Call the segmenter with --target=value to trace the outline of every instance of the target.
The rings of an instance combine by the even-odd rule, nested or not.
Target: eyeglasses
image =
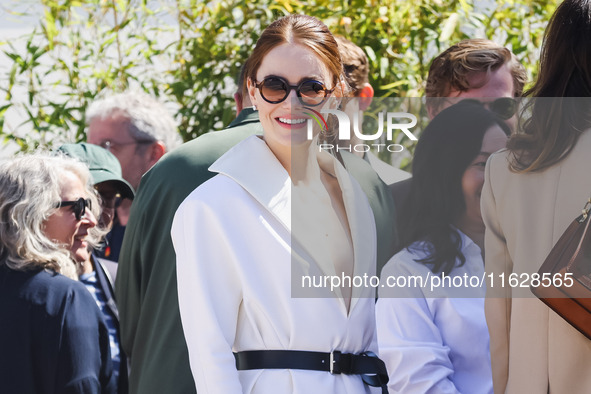
[[[71,206],[77,220],[81,220],[84,215],[87,208],[91,209],[91,200],[89,199],[80,198],[74,201],[62,201],[56,204],[56,208]]]
[[[295,90],[300,101],[303,105],[312,106],[316,106],[321,104],[327,96],[331,94],[336,89],[326,89],[323,83],[315,80],[307,80],[302,82],[298,85],[289,85],[288,81],[281,77],[271,76],[265,78],[260,82],[255,82],[255,86],[259,91],[263,99],[269,103],[276,104],[283,102],[289,95],[292,90]]]
[[[516,100],[512,98],[508,97],[500,98],[488,103],[473,99],[466,99],[461,102],[470,102],[477,103],[482,105],[502,119],[505,120],[509,119],[514,116],[518,108],[518,104]]]
[[[116,150],[120,147],[137,144],[149,144],[154,142],[156,141],[150,140],[135,140],[128,142],[117,142],[110,140],[104,140],[98,145],[105,149],[111,152],[114,148]]]

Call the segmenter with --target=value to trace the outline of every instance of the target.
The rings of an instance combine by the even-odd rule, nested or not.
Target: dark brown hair
[[[582,132],[591,126],[591,115],[588,107],[589,101],[582,98],[591,96],[591,2],[587,0],[566,0],[558,6],[545,31],[541,54],[538,78],[533,87],[526,92],[526,96],[535,98],[528,102],[525,109],[531,112],[531,116],[524,122],[523,132],[513,135],[507,145],[512,152],[511,170],[518,172],[530,172],[542,170],[559,162],[571,152]],[[543,99],[551,96],[555,99]]]
[[[525,69],[511,51],[487,39],[468,39],[455,44],[437,56],[431,64],[426,85],[426,97],[448,97],[452,90],[463,91],[478,88],[487,83],[487,79],[484,80],[481,86],[474,86],[470,84],[469,77],[477,73],[483,72],[488,73],[495,71],[505,64],[509,67],[513,81],[514,97],[522,96],[524,86],[527,80],[527,75]],[[433,106],[437,109],[441,100],[428,100],[427,104]]]

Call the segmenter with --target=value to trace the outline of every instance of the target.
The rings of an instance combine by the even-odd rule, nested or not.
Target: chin
[[[80,264],[85,262],[86,261],[90,258],[90,252],[84,248],[84,250],[77,250],[73,252],[73,258],[75,262]]]

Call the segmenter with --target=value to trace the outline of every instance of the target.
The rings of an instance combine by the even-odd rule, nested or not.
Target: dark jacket
[[[22,272],[9,269],[2,264],[0,268],[0,392],[10,394],[26,394],[33,393],[60,394],[64,393],[103,394],[117,393],[110,356],[108,331],[102,315],[88,290],[80,283],[60,275],[43,270]]]

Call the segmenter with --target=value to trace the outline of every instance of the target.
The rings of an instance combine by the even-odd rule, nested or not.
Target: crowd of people
[[[591,193],[591,180],[588,176],[591,114],[584,98],[591,97],[591,0],[564,0],[548,22],[541,50],[538,77],[526,91],[526,71],[511,51],[486,39],[468,39],[451,46],[433,60],[427,77],[425,110],[430,120],[418,139],[410,173],[393,167],[372,153],[333,148],[362,142],[357,132],[348,141],[339,138],[334,121],[311,115],[339,111],[349,114],[351,130],[363,128],[363,115],[373,100],[368,59],[362,49],[343,37],[333,35],[317,17],[291,14],[278,19],[263,30],[237,81],[236,118],[225,130],[213,131],[181,145],[174,120],[163,105],[145,93],[125,92],[96,101],[87,111],[87,142],[64,144],[54,151],[22,155],[0,162],[0,393],[35,393],[336,393],[588,393],[591,387],[591,341],[536,298],[487,282],[467,287],[384,286],[391,278],[439,279],[502,277],[536,271]],[[303,289],[303,277],[357,278],[377,277],[381,286],[356,286],[351,281]]]

